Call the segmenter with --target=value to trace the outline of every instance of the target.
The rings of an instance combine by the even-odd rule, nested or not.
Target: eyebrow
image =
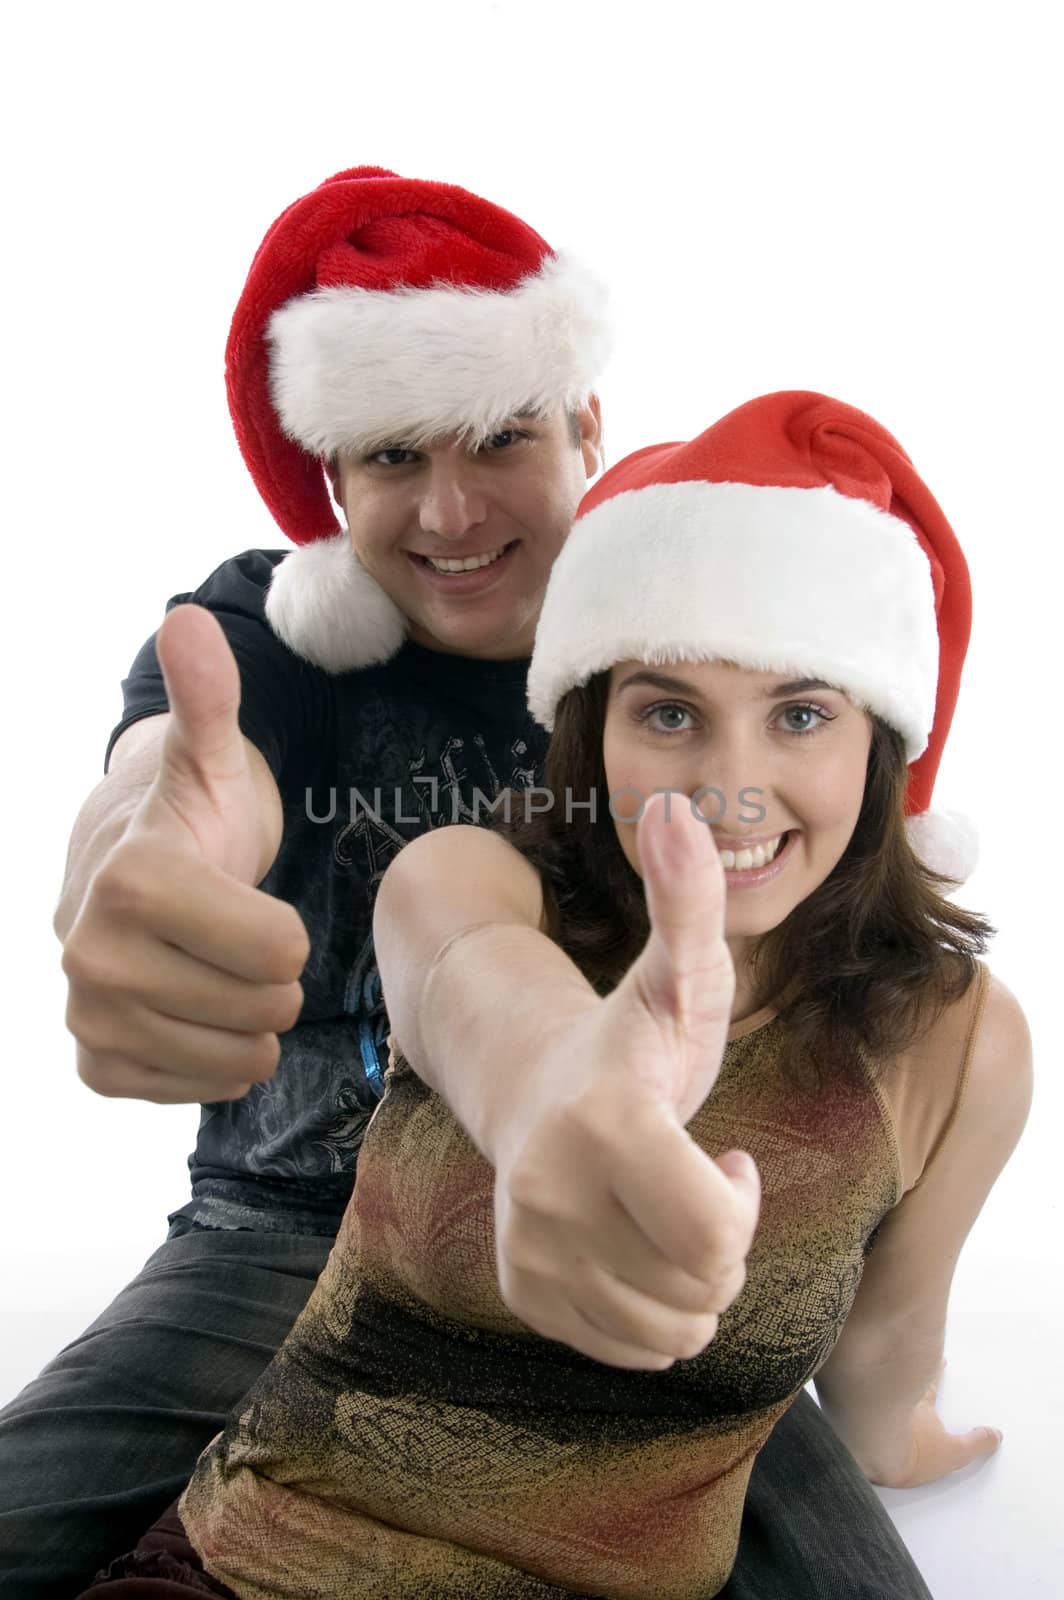
[[[632,686],[648,686],[671,692],[697,694],[697,690],[688,681],[646,669],[628,675],[617,687],[617,694]],[[834,686],[814,678],[801,678],[775,684],[763,691],[762,698],[769,699],[816,690],[833,690]]]

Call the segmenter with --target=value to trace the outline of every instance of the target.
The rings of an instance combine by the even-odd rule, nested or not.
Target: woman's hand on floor
[[[937,1395],[942,1373],[946,1363],[944,1358],[934,1379],[913,1413],[907,1458],[893,1471],[875,1471],[868,1474],[872,1481],[884,1487],[913,1488],[932,1482],[961,1469],[980,1457],[994,1453],[1003,1441],[1001,1431],[987,1426],[980,1426],[961,1434],[952,1434],[946,1428],[936,1409]]]
[[[643,952],[615,990],[576,1023],[551,1060],[528,1074],[529,1094],[496,1152],[496,1239],[501,1291],[508,1307],[532,1328],[595,1359],[622,1367],[660,1370],[700,1352],[715,1335],[719,1318],[740,1292],[761,1202],[758,1174],[750,1156],[732,1151],[714,1161],[689,1137],[684,1126],[712,1089],[727,1040],[735,977],[724,937],[725,878],[709,830],[682,802],[671,809],[657,796],[648,803],[637,836],[652,931]]]

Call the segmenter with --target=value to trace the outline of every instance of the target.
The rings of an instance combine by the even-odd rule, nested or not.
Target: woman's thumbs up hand
[[[533,1073],[522,1112],[496,1150],[496,1239],[501,1291],[509,1308],[537,1331],[615,1366],[661,1370],[704,1349],[745,1280],[745,1264],[759,1212],[760,1186],[753,1160],[739,1151],[712,1160],[684,1129],[715,1083],[727,1037],[735,976],[724,936],[725,878],[709,830],[683,805],[655,796],[647,805],[636,836],[652,929],[646,946],[616,990],[581,1016]]]

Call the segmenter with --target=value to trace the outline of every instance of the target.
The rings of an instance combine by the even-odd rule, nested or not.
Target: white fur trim
[[[979,844],[977,830],[972,820],[962,813],[950,811],[918,813],[906,819],[906,829],[913,851],[927,866],[960,884],[966,881],[974,870],[979,857]]]
[[[528,680],[528,703],[533,716],[550,730],[561,694],[617,661],[633,659],[657,663],[719,659],[761,671],[823,678],[879,714],[904,736],[910,763],[923,751],[932,725],[938,676],[938,638],[930,566],[909,525],[863,500],[842,496],[831,487],[797,488],[698,481],[650,486],[620,493],[580,517],[554,565],[540,618]]]
[[[417,447],[454,430],[483,439],[518,410],[542,414],[558,406],[575,406],[588,397],[609,353],[604,290],[584,268],[562,256],[549,256],[541,268],[508,293],[443,286],[423,290],[403,288],[387,292],[343,287],[324,289],[293,299],[273,314],[269,324],[271,398],[286,433],[313,455],[328,456],[341,449],[357,450],[397,441]]]
[[[266,616],[273,630],[296,654],[331,673],[369,666],[391,658],[402,645],[406,631],[404,615],[357,558],[347,530],[335,537],[316,541],[287,555],[275,569],[265,601]]]

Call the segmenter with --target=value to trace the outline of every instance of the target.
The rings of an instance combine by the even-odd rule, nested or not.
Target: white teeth
[[[784,835],[779,835],[765,844],[756,846],[752,849],[747,848],[736,852],[724,849],[719,852],[722,866],[727,870],[745,870],[764,866],[774,859],[780,848]]]
[[[480,567],[490,564],[503,554],[506,547],[501,547],[489,553],[462,559],[453,559],[437,560],[428,557],[424,558],[434,570],[445,573],[454,573],[475,570]]]

